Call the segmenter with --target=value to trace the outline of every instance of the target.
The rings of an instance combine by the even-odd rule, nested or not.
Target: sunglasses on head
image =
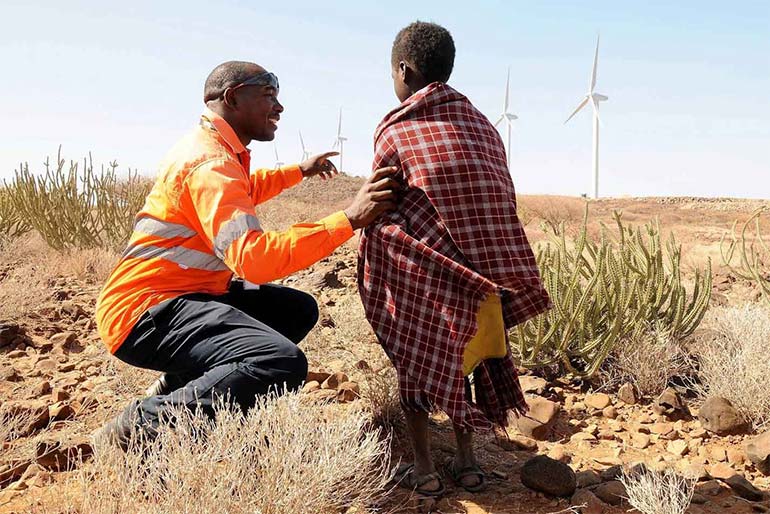
[[[229,87],[233,91],[245,86],[269,86],[279,90],[279,84],[277,76],[270,72],[263,72],[248,79],[236,85]]]

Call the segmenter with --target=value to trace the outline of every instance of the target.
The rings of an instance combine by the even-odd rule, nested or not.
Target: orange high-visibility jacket
[[[128,246],[107,281],[98,300],[96,316],[100,336],[114,354],[141,315],[151,307],[171,298],[191,293],[225,294],[234,274],[252,283],[267,283],[304,268],[327,256],[352,236],[353,230],[344,212],[337,212],[315,223],[298,224],[282,232],[263,232],[255,213],[256,205],[299,183],[303,177],[298,165],[276,169],[259,169],[249,174],[250,154],[224,119],[207,109],[202,116],[200,125],[178,143],[163,162],[156,182],[136,220]]]

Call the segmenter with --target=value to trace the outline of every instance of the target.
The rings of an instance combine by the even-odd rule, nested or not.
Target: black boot
[[[100,429],[94,432],[92,436],[96,444],[102,440],[108,444],[117,446],[126,452],[131,444],[132,440],[140,429],[139,421],[140,417],[138,406],[141,402],[138,400],[132,400],[130,404],[118,415],[107,423]]]

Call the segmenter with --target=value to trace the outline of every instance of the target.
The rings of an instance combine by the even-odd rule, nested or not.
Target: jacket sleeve
[[[345,214],[339,211],[314,223],[301,223],[280,232],[264,232],[256,216],[253,199],[249,195],[249,184],[240,167],[234,162],[223,160],[207,161],[193,170],[186,179],[185,184],[192,215],[196,218],[200,226],[201,235],[211,249],[236,275],[253,283],[265,283],[281,278],[306,267],[329,255],[352,236],[353,230]]]
[[[299,165],[290,165],[279,168],[269,169],[257,169],[251,172],[249,177],[252,192],[251,197],[254,205],[257,205],[270,199],[282,192],[282,191],[298,184],[302,181],[303,175]]]

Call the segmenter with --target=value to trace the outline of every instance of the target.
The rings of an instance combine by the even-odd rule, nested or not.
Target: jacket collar
[[[242,143],[231,126],[219,115],[207,107],[206,107],[201,117],[201,122],[208,122],[219,134],[227,145],[237,154],[249,151]]]

